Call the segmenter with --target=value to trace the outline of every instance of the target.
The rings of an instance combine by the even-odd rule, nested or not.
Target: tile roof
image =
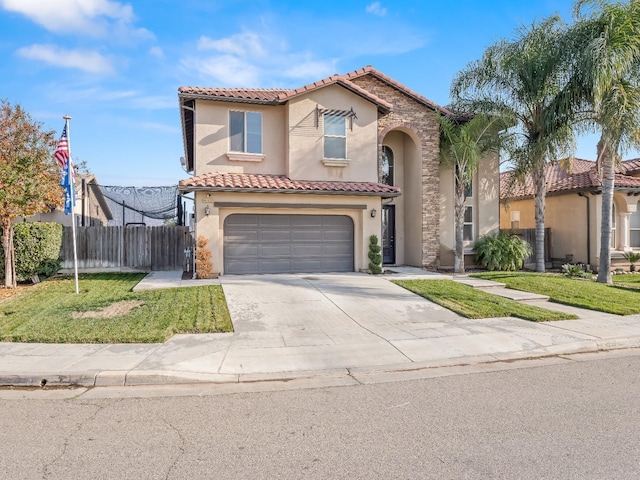
[[[238,101],[242,101],[260,103],[279,103],[281,95],[289,91],[284,89],[257,89],[235,88],[210,88],[183,86],[178,89],[179,95],[183,97],[198,97],[209,98],[217,100]]]
[[[600,190],[602,185],[600,176],[596,171],[596,162],[582,159],[574,158],[569,171],[557,164],[548,166],[546,172],[547,195],[553,195],[590,190]],[[524,185],[515,185],[510,193],[508,189],[513,172],[509,171],[500,174],[500,198],[518,199],[534,196],[534,185],[530,175],[525,180]],[[631,172],[635,168],[640,168],[640,159],[623,162],[615,176],[615,188],[640,188],[640,177],[634,177],[624,173]]]
[[[620,172],[628,175],[640,173],[640,158],[635,158],[637,159],[632,159],[623,161],[618,169]]]
[[[392,197],[400,195],[400,188],[379,183],[367,182],[313,181],[294,180],[282,175],[266,175],[223,173],[204,173],[206,174],[179,181],[179,190],[185,192],[197,190],[218,191],[237,191],[262,193],[269,192],[302,193],[331,194],[366,195],[372,195],[386,197]]]
[[[179,96],[187,98],[193,97],[210,99],[253,103],[274,104],[285,103],[290,99],[308,92],[334,84],[338,84],[371,101],[386,113],[392,109],[392,104],[350,81],[368,74],[372,75],[420,103],[434,110],[447,115],[456,115],[456,113],[429,100],[371,66],[367,66],[344,75],[336,74],[296,89],[258,89],[236,88],[210,88],[183,86],[178,88]]]
[[[361,77],[365,75],[372,75],[387,84],[426,106],[445,115],[455,116],[456,113],[431,101],[414,91],[371,66],[369,65],[365,67],[348,73],[342,76],[349,80]]]

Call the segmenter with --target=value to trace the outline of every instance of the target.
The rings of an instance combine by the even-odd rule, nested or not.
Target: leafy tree
[[[485,51],[481,59],[466,66],[454,79],[451,92],[456,108],[471,112],[480,112],[508,119],[512,124],[513,141],[503,147],[507,156],[514,163],[514,173],[511,177],[514,182],[523,183],[527,175],[532,176],[535,192],[536,245],[536,271],[545,271],[544,244],[545,200],[546,192],[546,165],[571,154],[574,148],[573,125],[577,105],[573,101],[576,86],[570,82],[566,70],[570,53],[565,44],[568,40],[567,28],[558,17],[551,17],[529,27],[520,29],[513,41],[502,40],[491,46]]]
[[[457,119],[445,116],[438,116],[441,134],[440,151],[441,164],[453,169],[455,182],[454,201],[455,236],[454,265],[455,273],[465,273],[464,256],[464,217],[467,186],[471,184],[482,157],[492,152],[497,152],[500,145],[500,137],[498,131],[505,127],[505,123],[497,117],[489,117],[483,114],[479,114],[470,119]]]
[[[15,218],[31,216],[36,213],[49,211],[53,207],[63,205],[63,192],[59,185],[60,174],[57,166],[52,159],[52,148],[55,144],[53,132],[43,131],[40,123],[33,120],[30,115],[18,105],[14,106],[3,99],[0,103],[0,221],[2,228],[2,243],[4,254],[5,287],[15,288],[16,284],[15,259],[12,222]]]
[[[597,163],[602,179],[602,218],[601,222],[599,267],[597,281],[612,284],[611,273],[610,240],[612,220],[611,216],[615,181],[615,169],[623,153],[631,147],[640,147],[640,1],[612,2],[605,0],[579,0],[575,6],[577,22],[573,30],[574,44],[580,47],[575,75],[583,84],[583,96],[589,107],[586,113],[586,122],[599,127],[601,135],[597,151]]]

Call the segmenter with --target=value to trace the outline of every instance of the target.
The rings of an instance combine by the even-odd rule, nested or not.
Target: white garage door
[[[313,273],[354,271],[353,221],[348,216],[320,215],[271,215],[233,214],[226,218],[224,224],[224,272],[230,274],[267,273]]]

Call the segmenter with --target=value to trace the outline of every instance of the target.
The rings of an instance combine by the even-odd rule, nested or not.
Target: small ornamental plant
[[[636,266],[635,264],[640,261],[640,252],[634,251],[628,251],[623,254],[623,256],[630,264],[630,272],[635,272],[636,270]]]
[[[378,242],[378,237],[375,235],[371,235],[370,238],[369,251],[368,256],[370,260],[369,269],[372,274],[382,274],[382,266],[381,268],[382,261],[381,248]]]
[[[207,247],[208,241],[206,237],[201,235],[197,237],[195,253],[195,265],[196,275],[198,279],[208,279],[213,277],[213,265],[211,259],[211,252]]]

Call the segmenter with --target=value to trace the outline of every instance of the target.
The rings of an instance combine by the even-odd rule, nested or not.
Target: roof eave
[[[274,193],[297,194],[333,195],[366,196],[373,196],[385,198],[392,198],[400,196],[402,192],[373,192],[351,191],[336,191],[314,190],[273,189],[249,188],[218,187],[198,186],[180,186],[179,184],[178,189],[181,193],[202,192],[225,192],[248,193]]]

